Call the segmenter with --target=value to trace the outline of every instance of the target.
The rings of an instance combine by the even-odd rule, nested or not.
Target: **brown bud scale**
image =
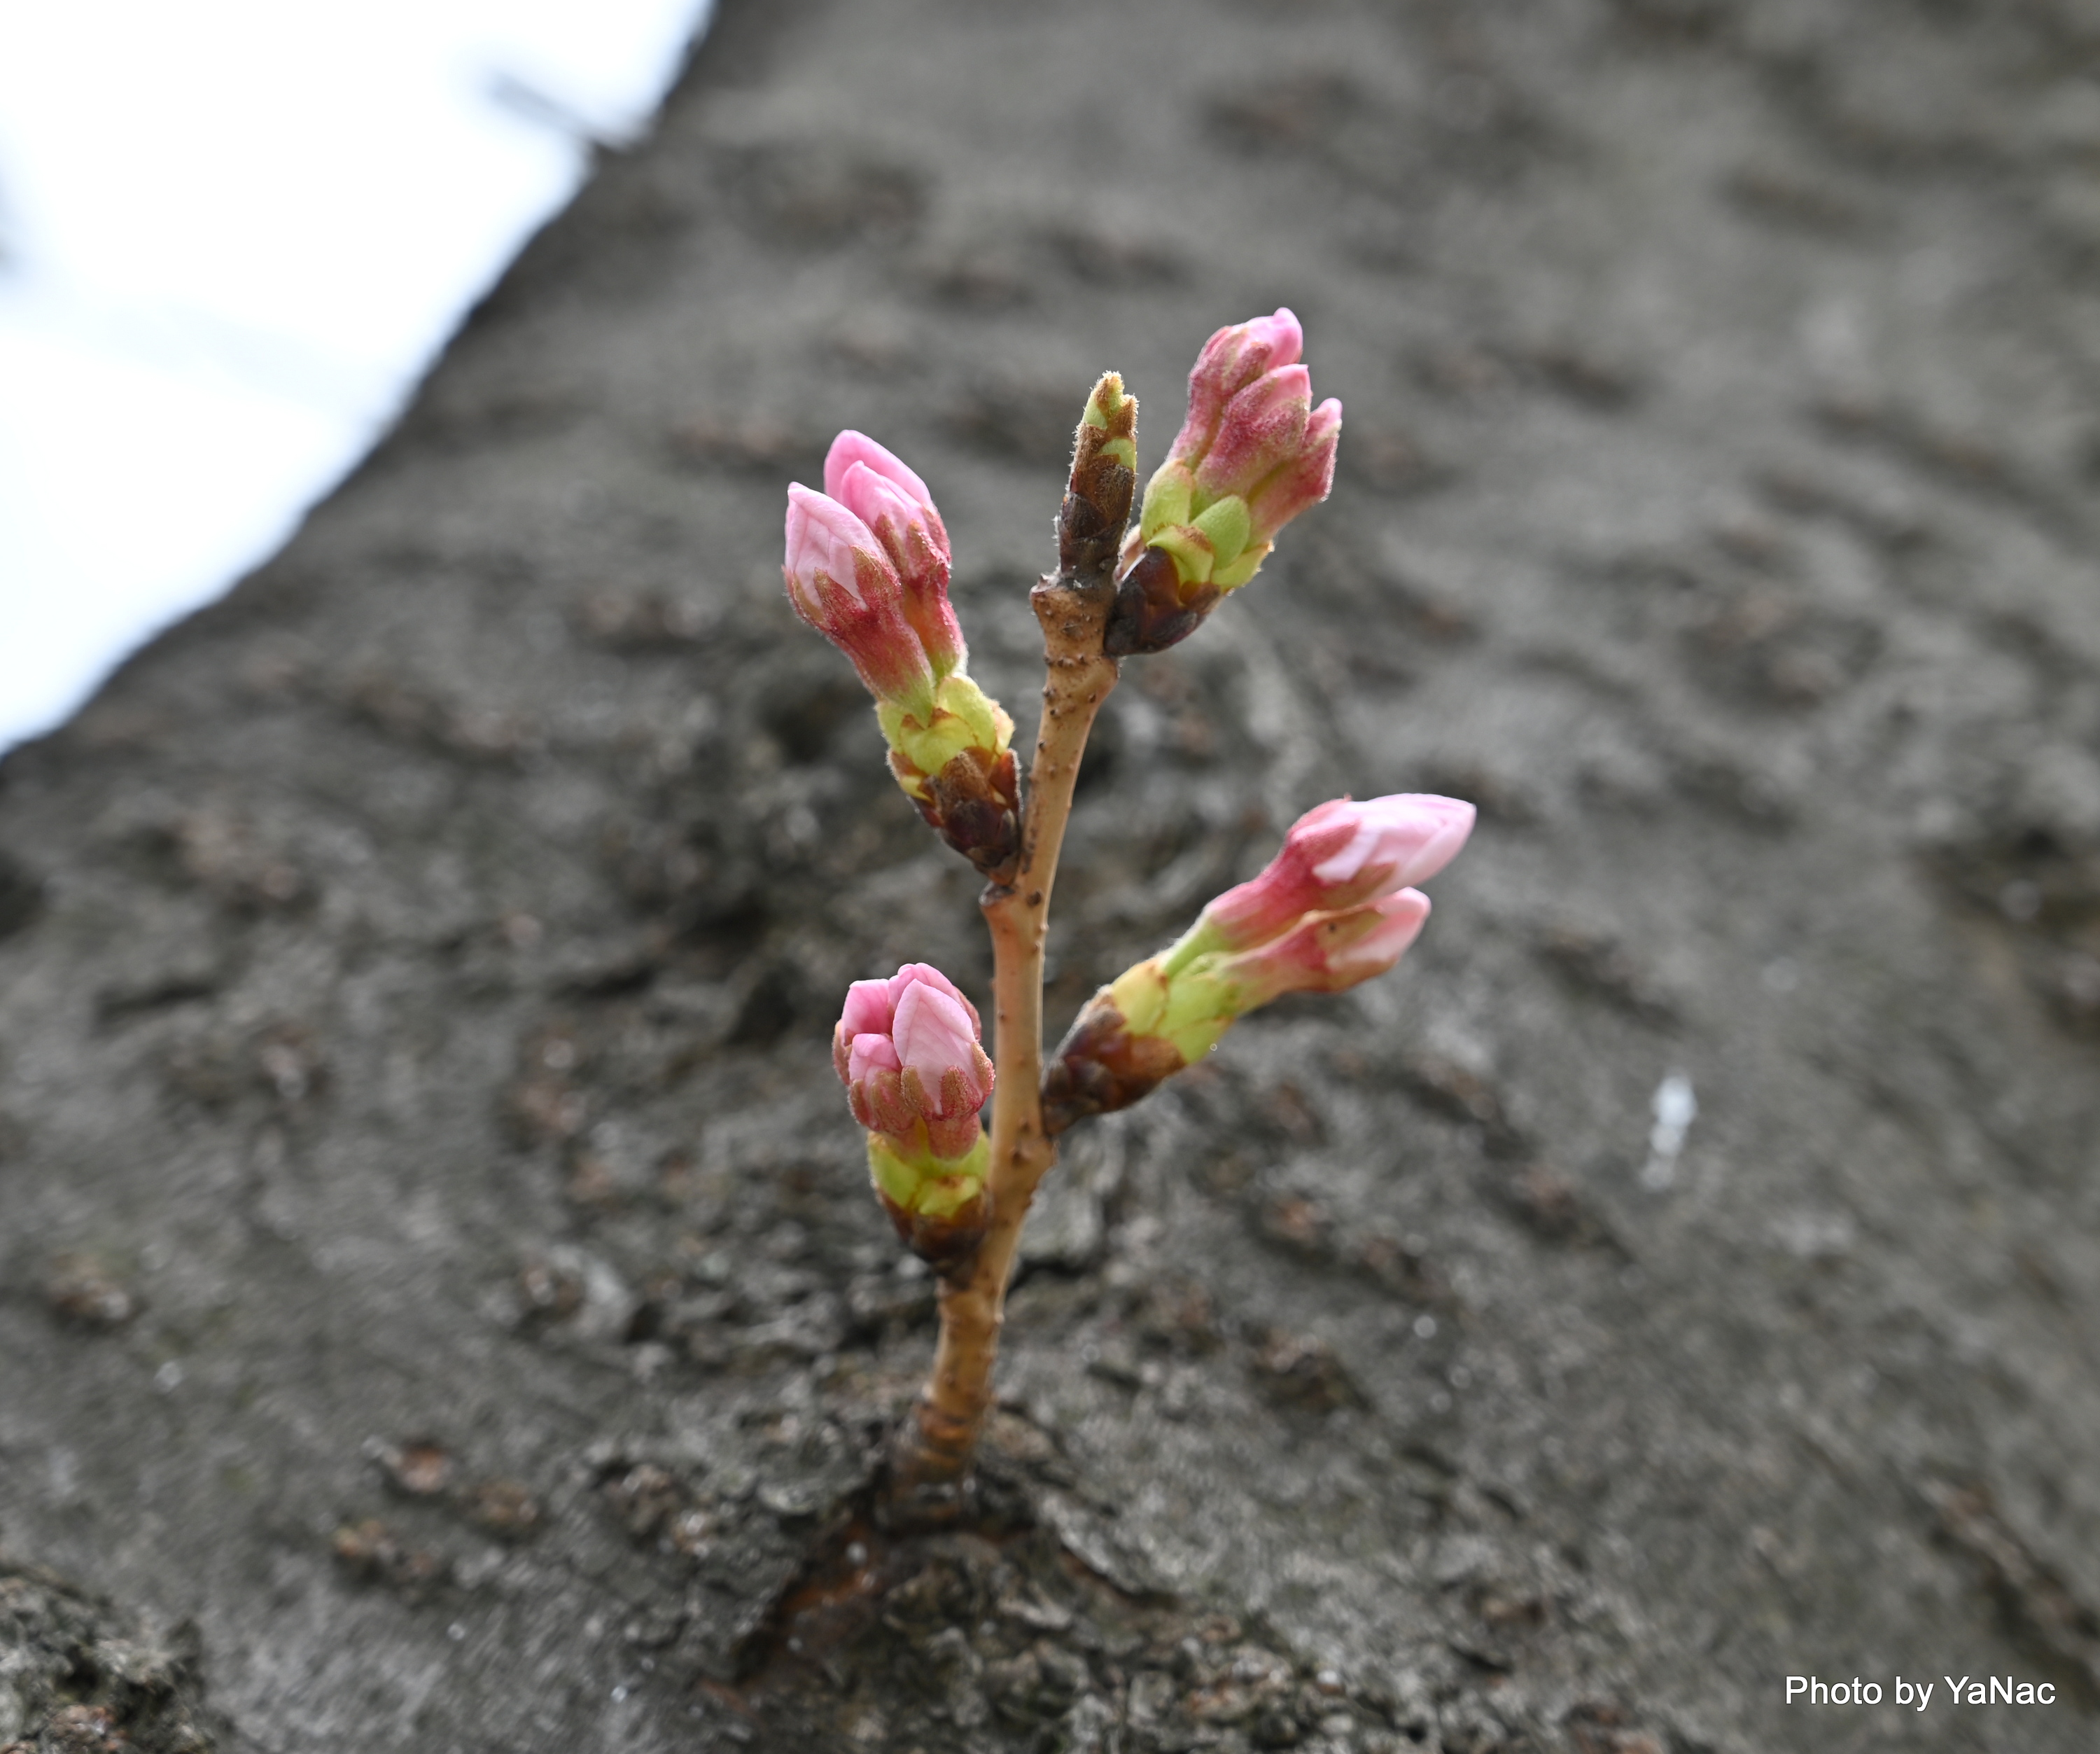
[[[952,1274],[972,1261],[990,1226],[991,1208],[988,1192],[982,1191],[953,1213],[940,1217],[911,1212],[898,1204],[878,1186],[875,1191],[898,1235],[910,1250],[942,1275]]]
[[[1148,655],[1167,650],[1193,633],[1224,594],[1212,584],[1184,585],[1171,555],[1161,548],[1147,547],[1119,582],[1105,637],[1104,651],[1110,656]]]
[[[1017,865],[1020,850],[1020,806],[1017,766],[1010,749],[992,759],[982,750],[968,749],[957,755],[936,775],[923,775],[894,750],[889,762],[909,794],[913,780],[920,781],[927,796],[913,799],[922,817],[951,848],[964,855],[988,881],[999,885],[1010,881]]]
[[[1103,993],[1097,995],[1082,1012],[1045,1067],[1042,1087],[1044,1132],[1054,1138],[1079,1120],[1129,1107],[1185,1065],[1180,1053],[1160,1037],[1131,1036],[1122,1013]]]

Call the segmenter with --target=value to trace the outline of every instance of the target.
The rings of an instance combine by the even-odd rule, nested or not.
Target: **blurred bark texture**
[[[127,665],[76,720],[0,767],[0,1744],[284,1750],[1307,1748],[1643,1754],[2092,1749],[2100,1716],[2100,11],[2088,0],[729,1],[648,140],[611,156],[476,310],[397,426],[274,561]],[[1143,398],[1143,470],[1178,424],[1187,365],[1214,327],[1287,303],[1304,318],[1316,386],[1348,404],[1337,492],[1186,647],[1126,666],[1081,792],[1052,932],[1052,1032],[1329,795],[1435,789],[1477,799],[1484,820],[1400,973],[1343,1000],[1277,1006],[1136,1111],[1075,1131],[1029,1233],[976,1526],[897,1543],[860,1524],[871,1463],[929,1356],[930,1283],[901,1267],[826,1053],[845,983],[926,958],[985,996],[974,879],[898,796],[847,666],[792,617],[779,575],[783,491],[849,425],[902,452],[940,497],[979,674],[1032,732],[1039,649],[1030,611],[1077,411],[1105,367]],[[2001,1675],[2056,1689],[2054,1706],[1788,1707],[1785,1679]],[[1670,1077],[1696,1097],[1688,1130],[1651,1133]]]

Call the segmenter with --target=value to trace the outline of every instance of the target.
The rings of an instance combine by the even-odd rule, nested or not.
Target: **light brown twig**
[[[1080,762],[1095,716],[1118,678],[1118,661],[1103,655],[1105,627],[1114,600],[1114,559],[1133,498],[1135,403],[1111,373],[1096,387],[1079,434],[1070,488],[1060,516],[1061,568],[1033,588],[1030,602],[1044,634],[1046,669],[1043,713],[1026,793],[1020,865],[1012,882],[987,888],[981,903],[995,950],[995,1083],[990,1147],[990,1226],[976,1255],[942,1281],[940,1334],[933,1372],[900,1435],[892,1462],[889,1500],[893,1516],[920,1521],[957,1512],[990,1399],[1003,1311],[1023,1225],[1036,1187],[1056,1160],[1056,1143],[1045,1134],[1041,1107],[1042,980],[1048,905]]]

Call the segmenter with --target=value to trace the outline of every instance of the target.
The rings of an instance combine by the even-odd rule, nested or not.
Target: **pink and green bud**
[[[1019,793],[1010,718],[964,671],[967,652],[947,595],[950,561],[947,535],[922,480],[890,453],[861,433],[840,433],[825,461],[826,493],[790,486],[785,574],[789,597],[798,613],[846,653],[875,696],[894,776],[929,824],[992,881],[1009,879],[1019,853]]]
[[[1251,950],[1218,959],[1207,975],[1220,996],[1217,1013],[1207,1016],[1193,999],[1183,999],[1176,1021],[1176,1041],[1207,1049],[1236,1018],[1292,992],[1341,992],[1391,970],[1418,937],[1431,911],[1427,896],[1408,887],[1340,912],[1308,914],[1287,932]]]
[[[978,1113],[992,1091],[993,1067],[980,1045],[981,1023],[974,1007],[947,979],[929,965],[913,963],[889,979],[857,982],[850,987],[834,1039],[833,1056],[854,1115],[864,1127],[909,1141],[923,1133],[936,1156],[946,1160],[965,1156],[979,1133]]]
[[[1426,881],[1444,868],[1464,845],[1476,821],[1475,806],[1462,801],[1428,794],[1394,794],[1361,802],[1343,799],[1321,804],[1293,825],[1275,858],[1259,876],[1211,900],[1189,934],[1165,955],[1168,965],[1177,969],[1216,952],[1241,952],[1261,945],[1292,930],[1307,913],[1342,912]]]
[[[900,578],[905,616],[918,634],[938,678],[961,669],[968,653],[947,594],[951,570],[951,553],[946,532],[923,480],[892,453],[864,435],[850,431],[840,432],[828,453],[824,469],[825,493],[855,515],[875,536]]]
[[[1391,969],[1418,934],[1429,912],[1428,898],[1414,890],[1401,890],[1341,912],[1304,914],[1282,934],[1242,952],[1216,952],[1174,962],[1172,952],[1136,965],[1106,990],[1132,1034],[1157,1036],[1169,1043],[1185,1064],[1202,1058],[1238,1018],[1292,991],[1341,992]]]
[[[1474,822],[1473,807],[1458,800],[1399,794],[1359,805],[1344,799],[1319,806],[1293,826],[1279,855],[1260,876],[1212,901],[1189,932],[1169,949],[1131,968],[1088,1002],[1047,1066],[1043,1088],[1046,1130],[1056,1134],[1081,1118],[1127,1107],[1175,1072],[1202,1058],[1238,1018],[1290,992],[1343,992],[1392,968],[1419,934],[1431,910],[1428,898],[1410,886],[1437,873],[1462,846]]]
[[[835,500],[794,484],[789,489],[784,571],[788,594],[796,612],[848,656],[880,705],[905,712],[931,714],[936,677],[921,641],[905,615],[902,583],[871,531],[858,516]]]
[[[1105,649],[1116,656],[1163,650],[1192,632],[1221,596],[1253,578],[1286,522],[1326,497],[1331,488],[1342,408],[1333,398],[1313,407],[1309,374],[1299,360],[1303,333],[1288,309],[1220,331],[1207,343],[1191,377],[1189,413],[1167,457],[1145,489],[1137,528],[1130,538]]]
[[[834,1034],[833,1059],[856,1120],[867,1130],[870,1171],[877,1192],[900,1235],[914,1250],[937,1265],[952,1265],[973,1252],[989,1220],[985,1186],[990,1151],[979,1115],[994,1086],[993,1067],[980,1045],[980,1023],[975,1008],[938,970],[915,963],[889,979],[854,983]]]

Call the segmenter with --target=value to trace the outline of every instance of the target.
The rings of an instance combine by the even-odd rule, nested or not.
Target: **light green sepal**
[[[935,690],[930,721],[917,718],[889,703],[877,703],[877,718],[886,742],[924,775],[937,775],[964,749],[981,749],[995,758],[1009,746],[1012,727],[1011,718],[968,676],[959,671],[942,679]]]
[[[915,1125],[915,1141],[911,1150],[899,1150],[899,1141],[888,1134],[871,1132],[866,1136],[871,1177],[879,1189],[901,1209],[933,1218],[946,1217],[967,1204],[981,1192],[990,1166],[989,1138],[981,1129],[971,1150],[960,1159],[948,1160],[934,1156],[928,1142],[923,1122]]]
[[[1250,581],[1271,550],[1272,545],[1264,543],[1248,549],[1238,555],[1229,565],[1220,567],[1213,572],[1211,581],[1222,590],[1229,591]]]
[[[1211,1048],[1245,1008],[1242,984],[1223,973],[1229,958],[1202,947],[1207,928],[1200,922],[1169,952],[1132,966],[1111,983],[1107,993],[1131,1036],[1154,1037],[1170,1043],[1185,1063],[1194,1064]]]
[[[1215,559],[1211,580],[1222,585],[1232,567],[1246,549],[1251,533],[1251,517],[1246,501],[1234,494],[1220,498],[1194,518],[1193,525],[1207,539]]]
[[[1226,952],[1229,948],[1224,934],[1211,924],[1207,914],[1202,916],[1183,937],[1154,959],[1168,980],[1173,979],[1203,957]]]
[[[1157,957],[1134,965],[1116,979],[1107,991],[1129,1034],[1143,1036],[1157,1033],[1157,1025],[1167,1010],[1168,979]]]
[[[1140,521],[1140,544],[1148,546],[1157,532],[1169,526],[1188,523],[1193,510],[1194,491],[1193,478],[1184,466],[1170,462],[1157,471],[1148,484],[1143,500]]]
[[[1170,983],[1167,1005],[1154,1032],[1170,1042],[1186,1063],[1193,1064],[1201,1060],[1242,1012],[1238,983],[1223,979],[1217,971],[1223,959],[1207,957],[1198,961]]]
[[[952,714],[968,727],[973,736],[972,745],[995,753],[1003,753],[1010,741],[1013,724],[1009,716],[966,674],[959,671],[942,680],[935,692],[936,712]]]
[[[1196,526],[1183,524],[1167,526],[1149,538],[1149,545],[1168,553],[1175,563],[1177,573],[1185,584],[1195,585],[1210,581],[1215,559],[1207,538]]]

